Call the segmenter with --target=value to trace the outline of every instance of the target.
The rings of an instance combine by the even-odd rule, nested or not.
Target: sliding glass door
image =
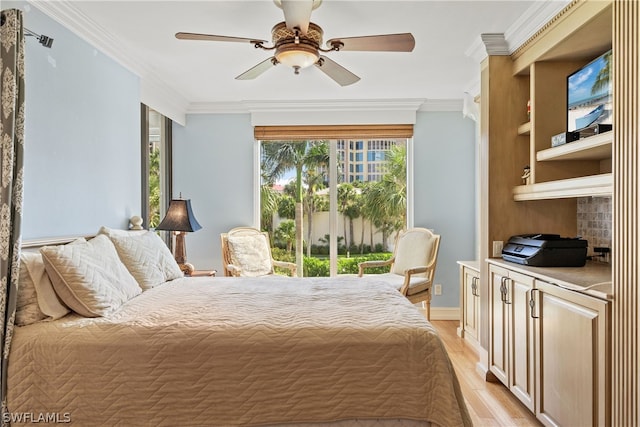
[[[357,273],[357,263],[369,259],[385,259],[391,255],[393,238],[407,223],[407,139],[333,139],[329,140],[267,141],[260,143],[260,227],[271,234],[274,258],[297,263],[299,272],[306,276],[331,276]]]

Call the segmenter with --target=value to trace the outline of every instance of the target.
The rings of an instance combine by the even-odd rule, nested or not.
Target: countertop
[[[477,259],[472,261],[457,261],[458,264],[465,267],[469,268],[478,272],[480,271],[480,263]]]
[[[612,281],[612,272],[610,264],[591,261],[588,261],[584,267],[533,267],[505,261],[500,258],[488,258],[487,262],[501,267],[527,275],[532,276],[538,279],[567,289],[587,294],[602,299],[609,300],[613,300]]]

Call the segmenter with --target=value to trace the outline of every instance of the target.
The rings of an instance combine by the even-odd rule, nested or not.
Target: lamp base
[[[193,271],[195,271],[195,267],[191,264],[186,262],[186,255],[185,232],[174,231],[175,237],[175,242],[174,255],[177,263],[181,270],[185,276],[190,276]]]

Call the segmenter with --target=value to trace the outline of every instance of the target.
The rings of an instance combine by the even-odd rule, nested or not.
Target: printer
[[[584,266],[586,262],[587,246],[587,241],[580,238],[565,238],[555,234],[531,234],[512,236],[502,250],[502,257],[504,260],[524,265],[543,267],[579,267]]]

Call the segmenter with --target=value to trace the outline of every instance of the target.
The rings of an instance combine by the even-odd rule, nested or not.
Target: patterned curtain
[[[2,404],[3,423],[7,407],[6,393],[7,389],[7,364],[14,324],[18,283],[19,262],[21,242],[21,227],[23,192],[24,101],[24,43],[22,13],[18,10],[12,9],[1,12],[0,17],[0,165],[0,344],[2,353],[0,377],[0,396]]]

